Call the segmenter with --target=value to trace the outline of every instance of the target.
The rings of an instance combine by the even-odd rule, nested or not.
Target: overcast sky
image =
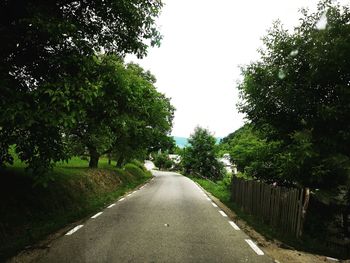
[[[261,38],[271,26],[274,20],[280,19],[285,26],[290,29],[297,25],[300,15],[297,10],[301,7],[310,7],[314,11],[318,1],[311,0],[164,0],[165,5],[158,21],[161,33],[164,37],[160,48],[151,48],[147,57],[141,60],[130,57],[126,60],[133,60],[154,74],[157,79],[156,85],[159,91],[164,93],[172,99],[172,103],[176,108],[173,131],[171,135],[188,137],[196,125],[208,128],[219,137],[223,137],[241,127],[244,123],[244,116],[238,113],[236,106],[238,99],[238,94],[236,82],[240,79],[239,65],[244,65],[259,58],[257,49],[262,46]],[[347,3],[350,1],[344,0],[340,3]]]

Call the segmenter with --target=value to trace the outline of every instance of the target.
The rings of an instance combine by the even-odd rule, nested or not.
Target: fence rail
[[[240,206],[243,211],[256,217],[261,219],[264,223],[279,229],[283,232],[298,237],[301,235],[302,227],[302,215],[304,191],[302,189],[281,187],[269,185],[261,182],[253,181],[249,181],[237,178],[232,178],[231,198],[233,202]]]

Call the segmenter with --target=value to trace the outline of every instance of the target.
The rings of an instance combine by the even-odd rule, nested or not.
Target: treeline
[[[0,167],[13,163],[14,153],[28,166],[29,171],[39,179],[57,162],[67,160],[72,156],[88,153],[90,157],[90,167],[97,167],[100,155],[107,154],[121,165],[128,159],[144,156],[149,151],[155,150],[171,142],[167,136],[171,129],[174,109],[167,97],[157,91],[154,85],[156,80],[152,74],[133,63],[125,64],[123,59],[126,54],[135,54],[139,57],[146,55],[148,46],[159,45],[161,37],[154,22],[162,6],[161,1],[145,0],[138,1],[134,0],[122,1],[108,0],[86,1],[4,1],[0,4],[1,16],[0,37],[1,58],[0,69]]]

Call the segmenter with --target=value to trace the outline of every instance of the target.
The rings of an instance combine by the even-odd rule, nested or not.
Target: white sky
[[[176,108],[173,131],[171,135],[188,137],[197,125],[207,128],[219,137],[223,137],[239,128],[244,124],[243,115],[239,114],[236,105],[238,101],[238,92],[236,86],[236,82],[240,77],[239,65],[243,65],[258,59],[257,49],[262,46],[261,38],[272,25],[273,20],[280,19],[286,27],[291,29],[298,24],[298,19],[300,15],[297,10],[301,7],[310,7],[314,11],[318,1],[313,0],[162,0],[165,4],[158,22],[163,38],[161,47],[150,49],[147,57],[141,60],[129,57],[126,59],[136,61],[144,68],[151,71],[157,78],[157,89],[172,98],[172,103]],[[340,3],[349,2],[344,0]]]

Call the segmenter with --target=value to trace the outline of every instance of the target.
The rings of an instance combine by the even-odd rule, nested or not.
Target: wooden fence
[[[260,219],[266,224],[272,226],[281,230],[281,232],[298,237],[301,235],[302,227],[302,216],[304,192],[302,189],[281,187],[269,185],[261,182],[253,181],[249,181],[233,177],[232,180],[232,187],[231,198],[234,203],[240,206],[243,211]]]

